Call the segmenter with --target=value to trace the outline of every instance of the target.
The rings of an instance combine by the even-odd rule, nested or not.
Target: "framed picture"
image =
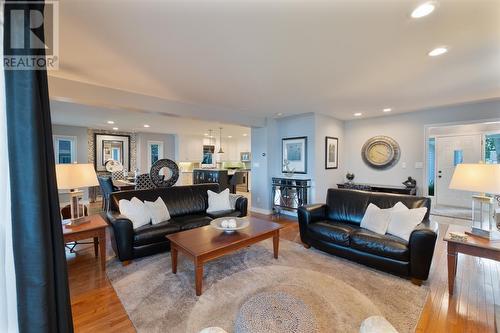
[[[325,137],[325,169],[337,169],[338,167],[338,138],[332,137],[327,137],[329,136]]]
[[[250,152],[241,152],[240,155],[240,161],[243,162],[249,162],[251,161]]]
[[[123,170],[129,171],[130,167],[130,136],[126,135],[121,135],[99,134],[94,134],[94,164],[97,171],[106,171],[105,165],[107,161],[111,160],[120,162],[123,166]]]
[[[282,173],[296,173],[303,174],[307,173],[307,137],[295,137],[291,138],[282,138]]]

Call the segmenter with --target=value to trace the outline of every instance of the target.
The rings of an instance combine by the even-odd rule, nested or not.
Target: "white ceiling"
[[[219,128],[222,127],[222,137],[227,139],[230,135],[233,139],[242,138],[245,136],[250,137],[251,133],[250,128],[229,124],[217,122],[192,119],[181,117],[175,117],[160,113],[153,113],[145,111],[105,108],[51,100],[51,111],[52,123],[62,125],[67,125],[101,129],[112,130],[115,126],[120,131],[154,133],[165,133],[204,136],[205,133],[209,134],[209,129],[213,130],[212,135],[219,139]],[[107,121],[113,121],[115,124],[108,124]],[[151,127],[145,128],[145,124]]]
[[[132,104],[135,111],[153,111],[200,119],[221,120],[242,125],[259,126],[264,118],[281,112],[287,115],[309,112],[320,112],[341,119],[353,119],[353,112],[362,112],[364,117],[383,115],[381,109],[391,107],[394,113],[414,111],[423,108],[500,97],[500,0],[440,0],[436,12],[417,21],[408,16],[421,0],[335,0],[323,1],[275,0],[245,1],[239,0],[185,1],[62,0],[60,4],[60,70],[51,72],[51,96],[55,99],[125,108]],[[105,87],[131,94],[130,100],[102,93],[99,101],[91,100]],[[439,57],[428,57],[426,52],[441,44],[449,47],[449,53]],[[82,81],[96,93],[80,94],[84,89],[64,89]]]

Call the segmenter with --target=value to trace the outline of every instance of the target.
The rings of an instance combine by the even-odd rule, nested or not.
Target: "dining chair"
[[[107,212],[109,208],[109,204],[110,196],[112,192],[116,192],[118,190],[113,184],[113,182],[112,177],[106,176],[99,176],[98,178],[98,182],[99,182],[102,194],[103,202],[102,209]]]
[[[156,188],[156,187],[152,181],[150,175],[151,174],[140,174],[139,176],[138,174],[135,180],[135,189],[138,190],[143,189],[147,189]]]

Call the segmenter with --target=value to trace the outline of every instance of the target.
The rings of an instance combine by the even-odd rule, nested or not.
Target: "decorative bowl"
[[[249,226],[249,221],[247,218],[229,217],[221,217],[223,218],[218,218],[211,221],[210,225],[215,229],[223,231],[227,233],[231,233],[235,231],[243,229]],[[236,227],[230,228],[232,227],[224,227],[221,225],[223,221],[228,221],[230,220],[235,220],[236,224]]]

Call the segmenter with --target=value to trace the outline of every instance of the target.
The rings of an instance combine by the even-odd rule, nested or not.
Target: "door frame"
[[[428,191],[428,186],[427,182],[428,176],[428,153],[429,155],[428,146],[428,140],[433,137],[435,138],[441,135],[430,135],[429,132],[431,128],[438,127],[442,127],[462,125],[466,125],[483,123],[488,122],[499,122],[500,118],[490,118],[484,119],[475,120],[439,123],[425,124],[423,129],[424,133],[423,147],[424,145],[423,153],[424,169],[422,181],[422,196],[434,198],[434,196],[429,196]],[[474,134],[483,134],[481,155],[484,160],[484,134],[491,134],[489,133],[476,133]],[[436,179],[434,179],[434,184],[436,184]],[[469,135],[475,133],[466,133]],[[452,136],[457,136],[455,135],[449,135]]]

